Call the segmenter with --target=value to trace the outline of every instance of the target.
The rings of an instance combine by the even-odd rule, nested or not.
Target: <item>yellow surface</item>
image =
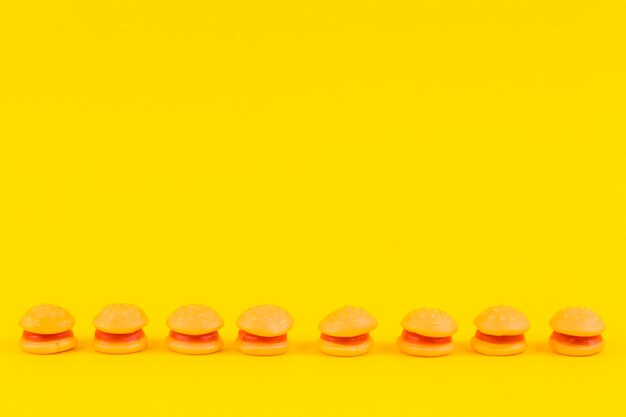
[[[580,416],[624,414],[623,375],[626,370],[625,278],[626,192],[624,2],[620,0],[577,0],[253,1],[64,0],[58,1],[0,1],[0,416],[75,415],[249,415],[253,416],[336,415],[547,415]],[[269,358],[249,357],[234,350],[235,320],[242,310],[259,302],[285,306],[295,318],[290,354]],[[20,353],[18,318],[34,303],[59,303],[75,314],[81,349],[49,358]],[[94,354],[90,343],[92,318],[106,303],[135,302],[150,315],[148,351],[123,357]],[[486,306],[503,303],[521,309],[532,322],[527,353],[511,358],[482,357],[468,350],[473,318]],[[179,304],[208,303],[224,317],[225,351],[204,357],[179,356],[165,349],[166,318]],[[377,317],[376,348],[366,356],[344,360],[316,352],[317,321],[330,311],[345,304],[361,305]],[[420,305],[444,309],[458,321],[457,352],[441,359],[421,359],[398,353],[395,342],[403,315]],[[605,352],[592,358],[559,357],[548,350],[549,319],[560,307],[580,304],[595,309],[607,323]]]

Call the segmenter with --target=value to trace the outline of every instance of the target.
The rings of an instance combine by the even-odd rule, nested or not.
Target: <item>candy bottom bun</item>
[[[287,340],[281,342],[271,343],[256,343],[244,341],[239,336],[235,343],[236,348],[243,353],[250,355],[259,356],[270,356],[279,355],[285,353],[289,349],[289,344]]]
[[[211,354],[220,351],[223,347],[223,342],[221,338],[208,342],[185,342],[168,337],[166,337],[166,346],[172,351],[184,354],[193,355]]]
[[[471,340],[471,345],[474,350],[484,355],[491,356],[508,356],[520,354],[525,351],[527,345],[525,340],[520,342],[503,344],[496,344],[487,342],[479,339],[474,336]]]
[[[374,347],[374,342],[372,338],[370,338],[365,342],[357,344],[337,344],[320,338],[318,342],[318,347],[321,352],[332,356],[345,357],[351,357],[363,355],[369,352]]]
[[[20,339],[20,347],[26,352],[36,354],[43,354],[41,355],[58,353],[74,349],[78,344],[78,340],[73,336],[62,339],[53,341],[39,342],[30,341],[23,338]]]
[[[144,350],[147,346],[147,339],[144,335],[141,339],[129,342],[106,342],[95,338],[93,342],[95,350],[102,353],[113,354],[127,354],[139,352]]]
[[[562,355],[579,357],[586,356],[590,356],[599,353],[603,350],[605,343],[604,341],[590,346],[580,345],[574,345],[566,343],[561,342],[551,337],[549,341],[550,348],[555,352]]]
[[[454,351],[455,347],[453,342],[442,344],[420,344],[408,342],[401,337],[398,337],[397,344],[400,350],[405,353],[413,356],[432,357],[438,357],[450,354]]]

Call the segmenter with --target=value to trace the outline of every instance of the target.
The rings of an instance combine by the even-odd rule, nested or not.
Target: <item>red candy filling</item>
[[[126,343],[136,341],[142,339],[144,336],[144,332],[141,328],[141,330],[126,334],[115,334],[104,332],[97,330],[95,332],[95,337],[100,340],[105,342],[114,343]]]
[[[510,336],[500,336],[488,335],[478,331],[476,333],[476,338],[483,341],[490,343],[497,344],[509,344],[521,342],[525,340],[525,334]]]
[[[73,331],[69,330],[64,332],[55,334],[41,334],[33,333],[26,331],[23,332],[23,338],[30,341],[35,342],[47,342],[61,340],[67,338],[73,337]]]
[[[282,335],[273,337],[267,337],[255,335],[247,332],[243,330],[239,330],[239,337],[242,341],[246,342],[255,343],[264,343],[266,344],[279,343],[283,342],[287,340],[287,334]]]
[[[344,345],[355,345],[363,343],[368,341],[370,337],[369,333],[361,335],[350,337],[340,337],[332,336],[322,333],[320,337],[324,340],[332,343]]]
[[[217,331],[205,334],[199,335],[188,335],[176,332],[172,330],[169,334],[171,338],[182,342],[195,343],[205,343],[214,341],[218,339],[219,335]]]
[[[572,345],[585,346],[592,346],[601,343],[603,339],[601,335],[594,336],[588,337],[584,337],[567,335],[557,332],[553,332],[551,338],[559,342]]]
[[[452,342],[452,337],[448,336],[449,337],[442,337],[438,338],[425,336],[405,330],[404,330],[402,334],[402,338],[406,341],[410,343],[417,344],[446,344]]]

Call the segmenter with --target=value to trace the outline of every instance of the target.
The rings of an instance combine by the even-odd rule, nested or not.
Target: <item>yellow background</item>
[[[626,370],[624,312],[626,172],[624,1],[612,0],[219,1],[80,0],[76,1],[0,2],[0,415],[243,415],[266,416],[323,415],[618,415],[624,413],[623,374]],[[91,319],[103,305],[113,302],[137,302],[151,316],[149,351],[125,357],[98,355],[90,347]],[[274,303],[286,307],[296,319],[290,354],[261,359],[240,354],[232,347],[239,311],[258,303]],[[345,304],[364,306],[378,318],[377,347],[369,356],[351,359],[328,358],[316,352],[317,323],[327,312]],[[529,352],[513,358],[488,358],[469,351],[473,317],[488,305],[510,303],[527,313],[532,323]],[[208,357],[188,357],[165,351],[165,317],[180,304],[207,303],[224,315],[225,351]],[[55,302],[75,313],[80,350],[47,358],[19,352],[17,320],[31,304]],[[454,315],[460,326],[455,355],[433,361],[399,354],[394,345],[402,315],[419,306],[439,307]],[[591,306],[607,321],[607,350],[596,358],[562,358],[547,351],[548,320],[556,310],[569,305]]]

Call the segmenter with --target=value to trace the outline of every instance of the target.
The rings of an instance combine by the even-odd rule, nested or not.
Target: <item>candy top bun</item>
[[[571,336],[588,337],[600,335],[605,329],[605,325],[601,318],[596,313],[589,309],[578,307],[572,307],[563,309],[555,314],[550,321],[550,325],[554,331]]]
[[[27,311],[20,321],[19,326],[26,331],[39,334],[56,334],[71,330],[75,323],[74,317],[64,308],[50,304],[42,304],[34,307]]]
[[[285,334],[293,327],[293,319],[287,311],[277,306],[271,305],[262,305],[252,307],[244,311],[238,318],[237,323],[239,328],[251,334],[264,337],[273,337]]]
[[[201,335],[214,332],[222,328],[224,324],[223,320],[216,311],[205,305],[192,304],[180,307],[171,314],[167,320],[167,324],[170,329],[178,333],[189,335]]]
[[[148,322],[148,318],[142,309],[135,305],[131,304],[112,304],[103,308],[93,320],[94,326],[100,331],[113,334],[128,334],[142,329]]]
[[[487,335],[500,336],[513,336],[525,333],[530,327],[530,323],[525,315],[521,312],[511,307],[505,306],[495,306],[487,309],[477,316],[474,322],[479,331]]]
[[[362,335],[368,333],[377,327],[377,322],[375,318],[362,308],[350,306],[345,306],[332,312],[323,319],[319,324],[319,330],[326,335],[337,337],[350,337]]]
[[[414,310],[407,314],[401,322],[402,327],[406,330],[423,336],[436,338],[443,337],[448,337],[457,332],[458,327],[453,318],[446,313],[440,310],[427,308],[422,308]]]

